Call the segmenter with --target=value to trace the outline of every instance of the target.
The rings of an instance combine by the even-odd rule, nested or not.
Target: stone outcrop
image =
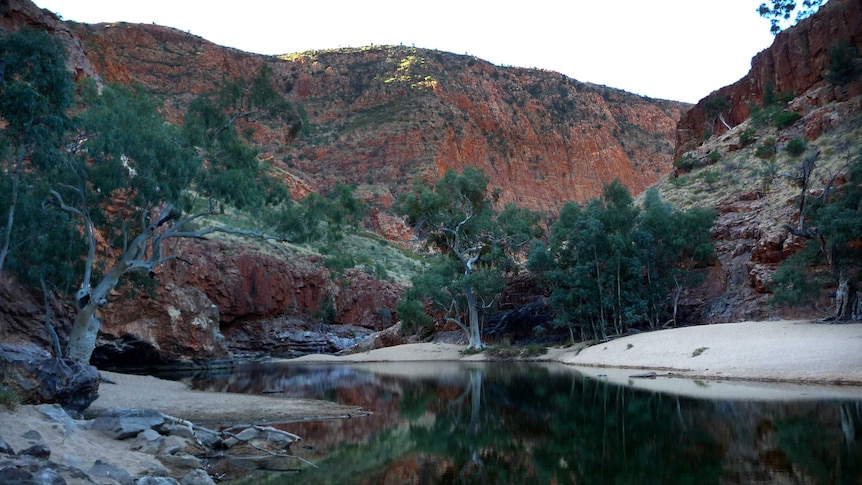
[[[149,410],[106,409],[87,417],[92,421],[75,420],[58,405],[23,406],[17,410],[0,412],[0,482],[12,484],[90,484],[94,483],[208,485],[215,484],[207,469],[222,478],[232,479],[247,474],[249,470],[296,470],[300,463],[290,451],[290,445],[300,437],[268,426],[239,425],[216,431]]]
[[[90,365],[69,359],[56,358],[35,347],[0,344],[0,386],[6,387],[13,392],[26,404],[58,404],[73,414],[79,414],[98,398],[98,390],[101,380],[97,369]]]
[[[799,224],[799,189],[791,180],[801,161],[787,155],[782,148],[796,137],[822,149],[807,197],[816,197],[834,173],[840,173],[858,148],[860,115],[862,108],[862,78],[841,85],[827,82],[826,75],[830,67],[830,49],[838,41],[845,41],[862,53],[862,0],[831,0],[813,16],[777,35],[772,46],[753,57],[751,72],[736,83],[713,92],[683,116],[678,127],[677,156],[685,155],[700,160],[695,172],[687,175],[680,169],[671,183],[661,183],[665,194],[688,192],[686,200],[707,199],[699,204],[716,208],[719,217],[712,231],[716,249],[716,262],[704,275],[704,284],[683,296],[681,306],[695,324],[764,319],[779,316],[785,318],[818,318],[832,305],[826,287],[815,305],[796,307],[775,307],[770,305],[772,279],[779,264],[804,246],[806,241],[790,233],[784,226]],[[750,105],[761,105],[768,86],[776,93],[794,93],[786,108],[799,114],[800,118],[790,126],[779,129],[769,123],[757,127],[750,119]],[[754,151],[768,139],[777,145],[772,176],[764,176],[762,161]],[[729,131],[719,120],[707,120],[707,107],[726,103],[724,119],[732,127]],[[831,280],[830,267],[814,267],[808,277],[813,281],[817,278]],[[721,178],[720,190],[699,180],[708,172]],[[742,143],[743,132],[749,132],[751,143]],[[701,139],[704,130],[714,132],[708,140]],[[834,182],[839,186],[847,180],[839,175]],[[710,161],[708,155],[711,151],[720,156]]]
[[[801,21],[795,26],[777,34],[772,45],[752,58],[750,72],[734,84],[720,88],[701,100],[680,119],[677,130],[676,157],[695,148],[701,143],[704,130],[718,134],[725,132],[726,128],[719,120],[707,120],[707,108],[710,102],[722,98],[727,101],[730,108],[725,114],[725,120],[732,128],[750,117],[750,104],[762,105],[764,93],[769,85],[775,93],[794,93],[801,97],[793,108],[798,112],[835,101],[845,101],[862,92],[862,86],[857,83],[849,87],[828,85],[824,77],[830,66],[829,52],[835,41],[845,40],[858,51],[862,53],[862,0],[831,0],[819,10],[817,14]]]
[[[257,247],[250,241],[244,247],[224,241],[182,241],[175,249],[181,257],[170,261],[158,269],[149,290],[139,288],[128,297],[121,291],[102,309],[103,325],[93,362],[105,368],[155,365],[175,367],[219,365],[235,353],[240,356],[285,356],[343,349],[372,331],[392,325],[395,305],[403,288],[400,284],[378,280],[359,270],[348,270],[336,282],[317,257],[280,254],[271,248]],[[322,318],[330,319],[329,324],[318,323]],[[325,333],[318,330],[322,325],[329,329]]]
[[[12,31],[24,28],[47,31],[62,41],[68,52],[67,67],[74,75],[76,80],[87,78],[93,79],[101,85],[101,77],[89,60],[79,39],[72,31],[72,29],[55,14],[46,9],[41,9],[29,0],[3,0],[0,4],[0,30]]]

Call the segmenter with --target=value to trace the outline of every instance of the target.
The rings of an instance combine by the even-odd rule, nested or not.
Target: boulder
[[[186,474],[180,479],[180,485],[215,485],[215,483],[211,477],[202,469],[198,469],[190,471]]]
[[[135,481],[135,485],[180,485],[180,482],[173,478],[167,477],[149,477],[142,477]]]
[[[91,365],[68,359],[55,358],[42,349],[27,345],[15,346],[0,344],[0,385],[7,386],[18,395],[24,404],[59,404],[71,414],[78,415],[92,403],[98,396],[100,377],[97,369]]]
[[[130,484],[133,480],[131,476],[127,471],[120,467],[97,459],[87,472],[90,477],[97,478],[108,478],[116,481],[122,484]]]
[[[105,435],[111,438],[120,440],[135,437],[141,433],[149,429],[153,429],[158,430],[165,422],[164,417],[157,411],[144,409],[140,410],[119,409],[109,409],[97,416],[91,425],[91,429],[99,430]]]

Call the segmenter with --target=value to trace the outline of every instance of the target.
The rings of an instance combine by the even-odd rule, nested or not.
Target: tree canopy
[[[504,271],[515,268],[508,259],[512,249],[525,247],[538,233],[539,216],[533,212],[508,203],[500,213],[494,208],[495,196],[488,193],[488,178],[479,168],[467,167],[460,174],[450,169],[434,184],[423,181],[417,182],[413,192],[402,194],[395,206],[395,210],[407,216],[408,223],[427,235],[427,241],[439,255],[431,258],[429,270],[413,279],[412,289],[398,307],[399,316],[409,322],[426,323],[430,320],[422,311],[423,302],[431,302],[436,312],[444,315],[443,319],[456,324],[467,333],[470,348],[482,348],[480,321],[482,310],[492,306],[504,285]]]
[[[234,232],[261,237],[261,232],[202,226],[201,220],[220,211],[219,201],[244,210],[272,209],[290,203],[286,189],[269,175],[269,169],[248,142],[249,132],[236,125],[239,119],[278,117],[283,121],[295,115],[290,105],[275,91],[266,65],[251,79],[232,82],[216,93],[206,94],[192,102],[182,127],[164,121],[161,102],[138,86],[107,85],[98,90],[90,80],[73,87],[71,74],[66,70],[63,46],[44,33],[26,30],[0,37],[0,51],[6,63],[0,86],[2,169],[11,176],[2,180],[5,189],[0,197],[0,208],[6,217],[0,270],[6,258],[17,275],[32,284],[40,282],[66,296],[73,294],[77,311],[65,355],[77,360],[89,361],[100,324],[97,313],[124,275],[135,272],[153,275],[157,265],[176,256],[166,242],[180,237],[201,237],[214,232]]]
[[[692,269],[708,263],[712,256],[711,229],[716,214],[712,211],[698,209],[679,211],[662,201],[656,189],[650,189],[645,196],[643,208],[638,207],[625,187],[616,181],[605,186],[601,197],[592,200],[583,206],[570,202],[563,207],[557,221],[552,225],[549,247],[536,247],[530,256],[529,268],[544,276],[552,290],[551,301],[557,312],[556,324],[570,329],[573,340],[575,327],[583,339],[602,339],[641,326],[653,328],[676,320],[676,305],[681,291],[690,281]]]
[[[784,29],[795,24],[795,23],[816,13],[819,8],[829,0],[803,0],[801,3],[797,0],[769,0],[758,7],[758,13],[763,17],[770,21],[770,30],[773,35],[777,34]]]
[[[862,149],[854,155],[848,154],[846,166],[833,173],[818,197],[811,197],[807,181],[815,179],[812,175],[817,168],[816,163],[819,153],[808,153],[800,171],[805,174],[800,184],[798,227],[786,226],[790,233],[805,240],[805,248],[781,263],[772,279],[773,303],[799,305],[817,301],[823,287],[836,288],[836,305],[830,318],[837,320],[862,319],[862,302],[858,297],[858,289],[862,283],[862,182]],[[833,187],[835,179],[846,177],[847,181],[839,187]],[[828,268],[825,274],[812,269],[825,264]]]

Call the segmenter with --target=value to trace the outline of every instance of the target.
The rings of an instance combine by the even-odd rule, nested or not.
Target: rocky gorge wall
[[[827,315],[832,304],[827,283],[815,304],[793,307],[776,307],[770,304],[772,293],[771,282],[779,264],[804,247],[806,240],[790,233],[785,227],[798,225],[800,188],[792,181],[801,161],[788,155],[784,149],[791,140],[798,138],[820,152],[807,196],[817,196],[833,175],[841,173],[858,151],[862,138],[862,78],[843,84],[832,84],[825,79],[831,63],[829,51],[836,42],[843,40],[862,54],[862,0],[831,0],[813,16],[778,34],[772,46],[753,57],[751,71],[736,83],[716,90],[683,115],[678,125],[676,157],[686,156],[698,161],[692,171],[681,169],[660,184],[662,193],[679,205],[690,204],[714,208],[719,213],[712,237],[716,247],[716,259],[700,287],[690,293],[681,304],[691,311],[693,322],[712,323],[777,318],[819,318]],[[793,93],[786,108],[798,114],[800,118],[788,127],[759,126],[750,119],[752,104],[762,106],[764,92],[769,85],[777,93]],[[707,119],[708,107],[723,99],[726,103],[725,120],[730,126],[729,131],[720,121]],[[775,144],[775,153],[768,171],[765,159],[757,155],[757,148],[769,141]],[[828,268],[815,268],[826,280],[830,280]],[[845,177],[836,177],[837,184],[845,183]],[[707,140],[703,138],[704,131],[711,132]],[[743,141],[743,133],[748,133],[749,141]]]
[[[750,72],[734,84],[720,88],[701,100],[681,117],[677,129],[676,157],[699,146],[705,130],[715,134],[723,133],[728,130],[720,121],[707,119],[707,109],[711,101],[724,98],[730,107],[724,120],[732,127],[739,125],[750,117],[750,104],[762,105],[764,93],[769,85],[775,93],[794,93],[798,99],[793,109],[798,112],[807,111],[814,107],[847,100],[860,93],[858,86],[848,88],[832,86],[825,81],[825,74],[829,70],[830,60],[829,51],[837,40],[845,40],[858,51],[862,53],[862,0],[831,0],[814,15],[777,34],[772,45],[752,58]],[[811,124],[808,139],[816,138],[823,128]]]
[[[186,103],[197,94],[214,90],[225,80],[251,79],[264,62],[271,66],[276,87],[305,114],[299,136],[293,126],[251,124],[265,159],[273,163],[297,195],[324,190],[339,182],[361,187],[383,206],[400,192],[409,188],[416,177],[434,177],[469,165],[481,167],[491,178],[491,185],[501,190],[501,202],[511,201],[535,209],[555,211],[567,200],[583,201],[598,194],[604,184],[618,177],[637,194],[670,169],[676,123],[687,104],[646,98],[610,88],[583,83],[549,71],[501,67],[473,57],[400,46],[386,46],[311,52],[277,57],[261,56],[218,46],[177,30],[158,25],[119,24],[71,25],[86,54],[106,82],[138,82],[166,98],[166,109],[178,120]]]
[[[394,241],[412,238],[411,232],[387,208],[418,177],[436,178],[448,169],[460,170],[472,164],[485,170],[502,203],[510,202],[553,213],[567,200],[583,201],[599,194],[604,184],[618,178],[638,193],[670,169],[676,123],[687,104],[653,100],[606,87],[581,83],[554,72],[497,66],[473,57],[400,46],[324,51],[272,57],[226,48],[170,27],[122,23],[91,25],[67,22],[25,0],[0,2],[0,27],[7,30],[28,27],[45,30],[61,38],[69,51],[69,68],[79,78],[89,77],[101,82],[139,83],[164,99],[164,112],[171,121],[181,122],[186,104],[198,95],[218,89],[224,82],[253,78],[264,63],[272,68],[276,88],[302,112],[302,127],[248,122],[261,154],[296,197],[328,190],[337,182],[350,183],[371,208],[367,226]],[[243,242],[220,241],[185,245],[183,258],[160,268],[152,282],[132,282],[114,292],[102,313],[103,327],[95,359],[106,365],[139,365],[145,362],[178,363],[217,362],[234,354],[253,355],[256,349],[285,355],[293,349],[335,351],[355,339],[391,325],[396,320],[395,305],[403,285],[378,279],[361,270],[348,270],[335,281],[318,256],[276,254],[256,249]],[[39,300],[35,296],[6,319],[39,333]],[[353,330],[324,329],[324,322]],[[328,323],[321,320],[322,310],[328,311]]]

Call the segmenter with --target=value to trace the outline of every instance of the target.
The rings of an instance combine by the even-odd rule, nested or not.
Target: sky
[[[375,45],[404,45],[472,55],[498,65],[538,68],[559,72],[577,80],[618,88],[647,97],[695,102],[719,88],[737,81],[749,71],[751,58],[772,43],[768,22],[755,12],[762,0],[567,0],[534,0],[514,2],[475,0],[437,0],[432,2],[395,0],[248,0],[227,2],[220,0],[33,0],[38,6],[55,12],[64,19],[85,23],[115,22],[154,23],[190,32],[217,44],[260,54],[280,54],[336,48]]]

